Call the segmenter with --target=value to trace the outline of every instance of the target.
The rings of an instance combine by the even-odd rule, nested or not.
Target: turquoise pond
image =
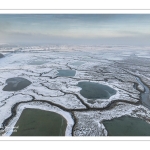
[[[56,70],[60,73],[57,74],[57,76],[63,76],[61,77],[66,76],[64,77],[71,76],[75,76],[76,71],[72,70]]]
[[[141,119],[128,116],[122,116],[124,117],[116,118],[111,120],[105,121],[103,123],[105,127],[108,132],[108,136],[150,136],[150,124],[149,124],[145,121]]]
[[[85,63],[86,62],[82,62],[78,61],[77,62],[71,63],[72,64],[70,65],[79,66]]]
[[[81,87],[83,89],[80,92],[81,95],[86,98],[89,99],[95,100],[96,99],[109,99],[112,95],[116,94],[116,90],[115,90],[112,88],[106,85],[101,84],[92,82],[79,82],[77,86]],[[91,103],[93,102],[91,101],[87,101]]]

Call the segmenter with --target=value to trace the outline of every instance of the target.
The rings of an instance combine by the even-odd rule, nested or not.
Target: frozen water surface
[[[6,80],[6,84],[7,84],[3,89],[3,91],[16,91],[21,90],[25,88],[31,84],[32,83],[28,80],[24,78],[18,77],[13,77],[15,78],[10,78]]]
[[[27,64],[31,65],[41,65],[47,63],[49,61],[42,61],[34,60],[36,61],[32,61]]]

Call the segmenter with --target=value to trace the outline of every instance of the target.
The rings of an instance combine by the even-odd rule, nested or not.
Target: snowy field
[[[4,55],[4,57],[0,58],[0,101],[0,120],[1,136],[10,136],[12,131],[6,126],[13,128],[20,116],[24,108],[36,108],[56,112],[64,117],[67,121],[66,136],[107,136],[107,131],[102,122],[105,120],[109,120],[126,115],[143,119],[150,124],[150,110],[144,106],[141,101],[141,92],[144,92],[144,88],[137,82],[136,77],[139,77],[144,84],[150,88],[150,52],[149,54],[150,47],[142,47],[110,46],[112,47],[104,46],[99,47],[97,46],[53,46],[42,47],[35,46],[33,47],[25,47],[1,48],[0,53]],[[81,89],[77,84],[82,81],[99,83],[100,84],[106,85],[116,90],[116,94],[107,99],[95,99],[93,103],[89,103],[90,99],[85,98],[80,94]],[[6,79],[20,77],[28,80],[32,83],[22,90],[14,91],[3,91],[3,89],[7,84]],[[75,70],[75,76],[58,76],[58,70]],[[134,88],[136,84],[138,88]]]

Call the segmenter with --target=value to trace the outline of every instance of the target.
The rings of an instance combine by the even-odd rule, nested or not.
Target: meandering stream
[[[137,80],[139,84],[141,84],[144,88],[144,92],[141,92],[141,101],[144,106],[150,109],[150,91],[148,87],[149,86],[147,86],[143,83],[139,77],[136,77]]]

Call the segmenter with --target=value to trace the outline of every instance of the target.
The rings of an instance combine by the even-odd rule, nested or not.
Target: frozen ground
[[[0,125],[1,129],[6,129],[5,132],[1,132],[1,135],[10,135],[11,131],[6,126],[13,127],[20,116],[23,109],[26,108],[37,108],[56,112],[64,116],[68,123],[66,134],[68,136],[106,136],[107,132],[103,124],[103,120],[110,120],[113,118],[127,115],[143,119],[148,122],[150,121],[150,110],[142,105],[141,101],[140,92],[144,92],[144,88],[137,82],[136,77],[139,77],[143,83],[150,87],[150,61],[148,57],[150,56],[149,47],[103,46],[99,47],[97,46],[93,47],[81,46],[49,46],[45,47],[9,47],[1,48],[0,52],[6,56],[0,59],[0,115]],[[80,93],[81,88],[76,85],[81,81],[94,82],[109,86],[117,91],[116,94],[107,99],[98,99],[94,100],[94,103],[89,103],[90,99],[84,98]],[[6,79],[14,77],[21,77],[27,79],[32,83],[24,89],[17,91],[4,91],[2,90],[6,84]],[[58,71],[56,70],[75,70],[76,72],[75,76],[71,77],[62,77],[57,75]],[[137,88],[134,87],[138,84]]]

